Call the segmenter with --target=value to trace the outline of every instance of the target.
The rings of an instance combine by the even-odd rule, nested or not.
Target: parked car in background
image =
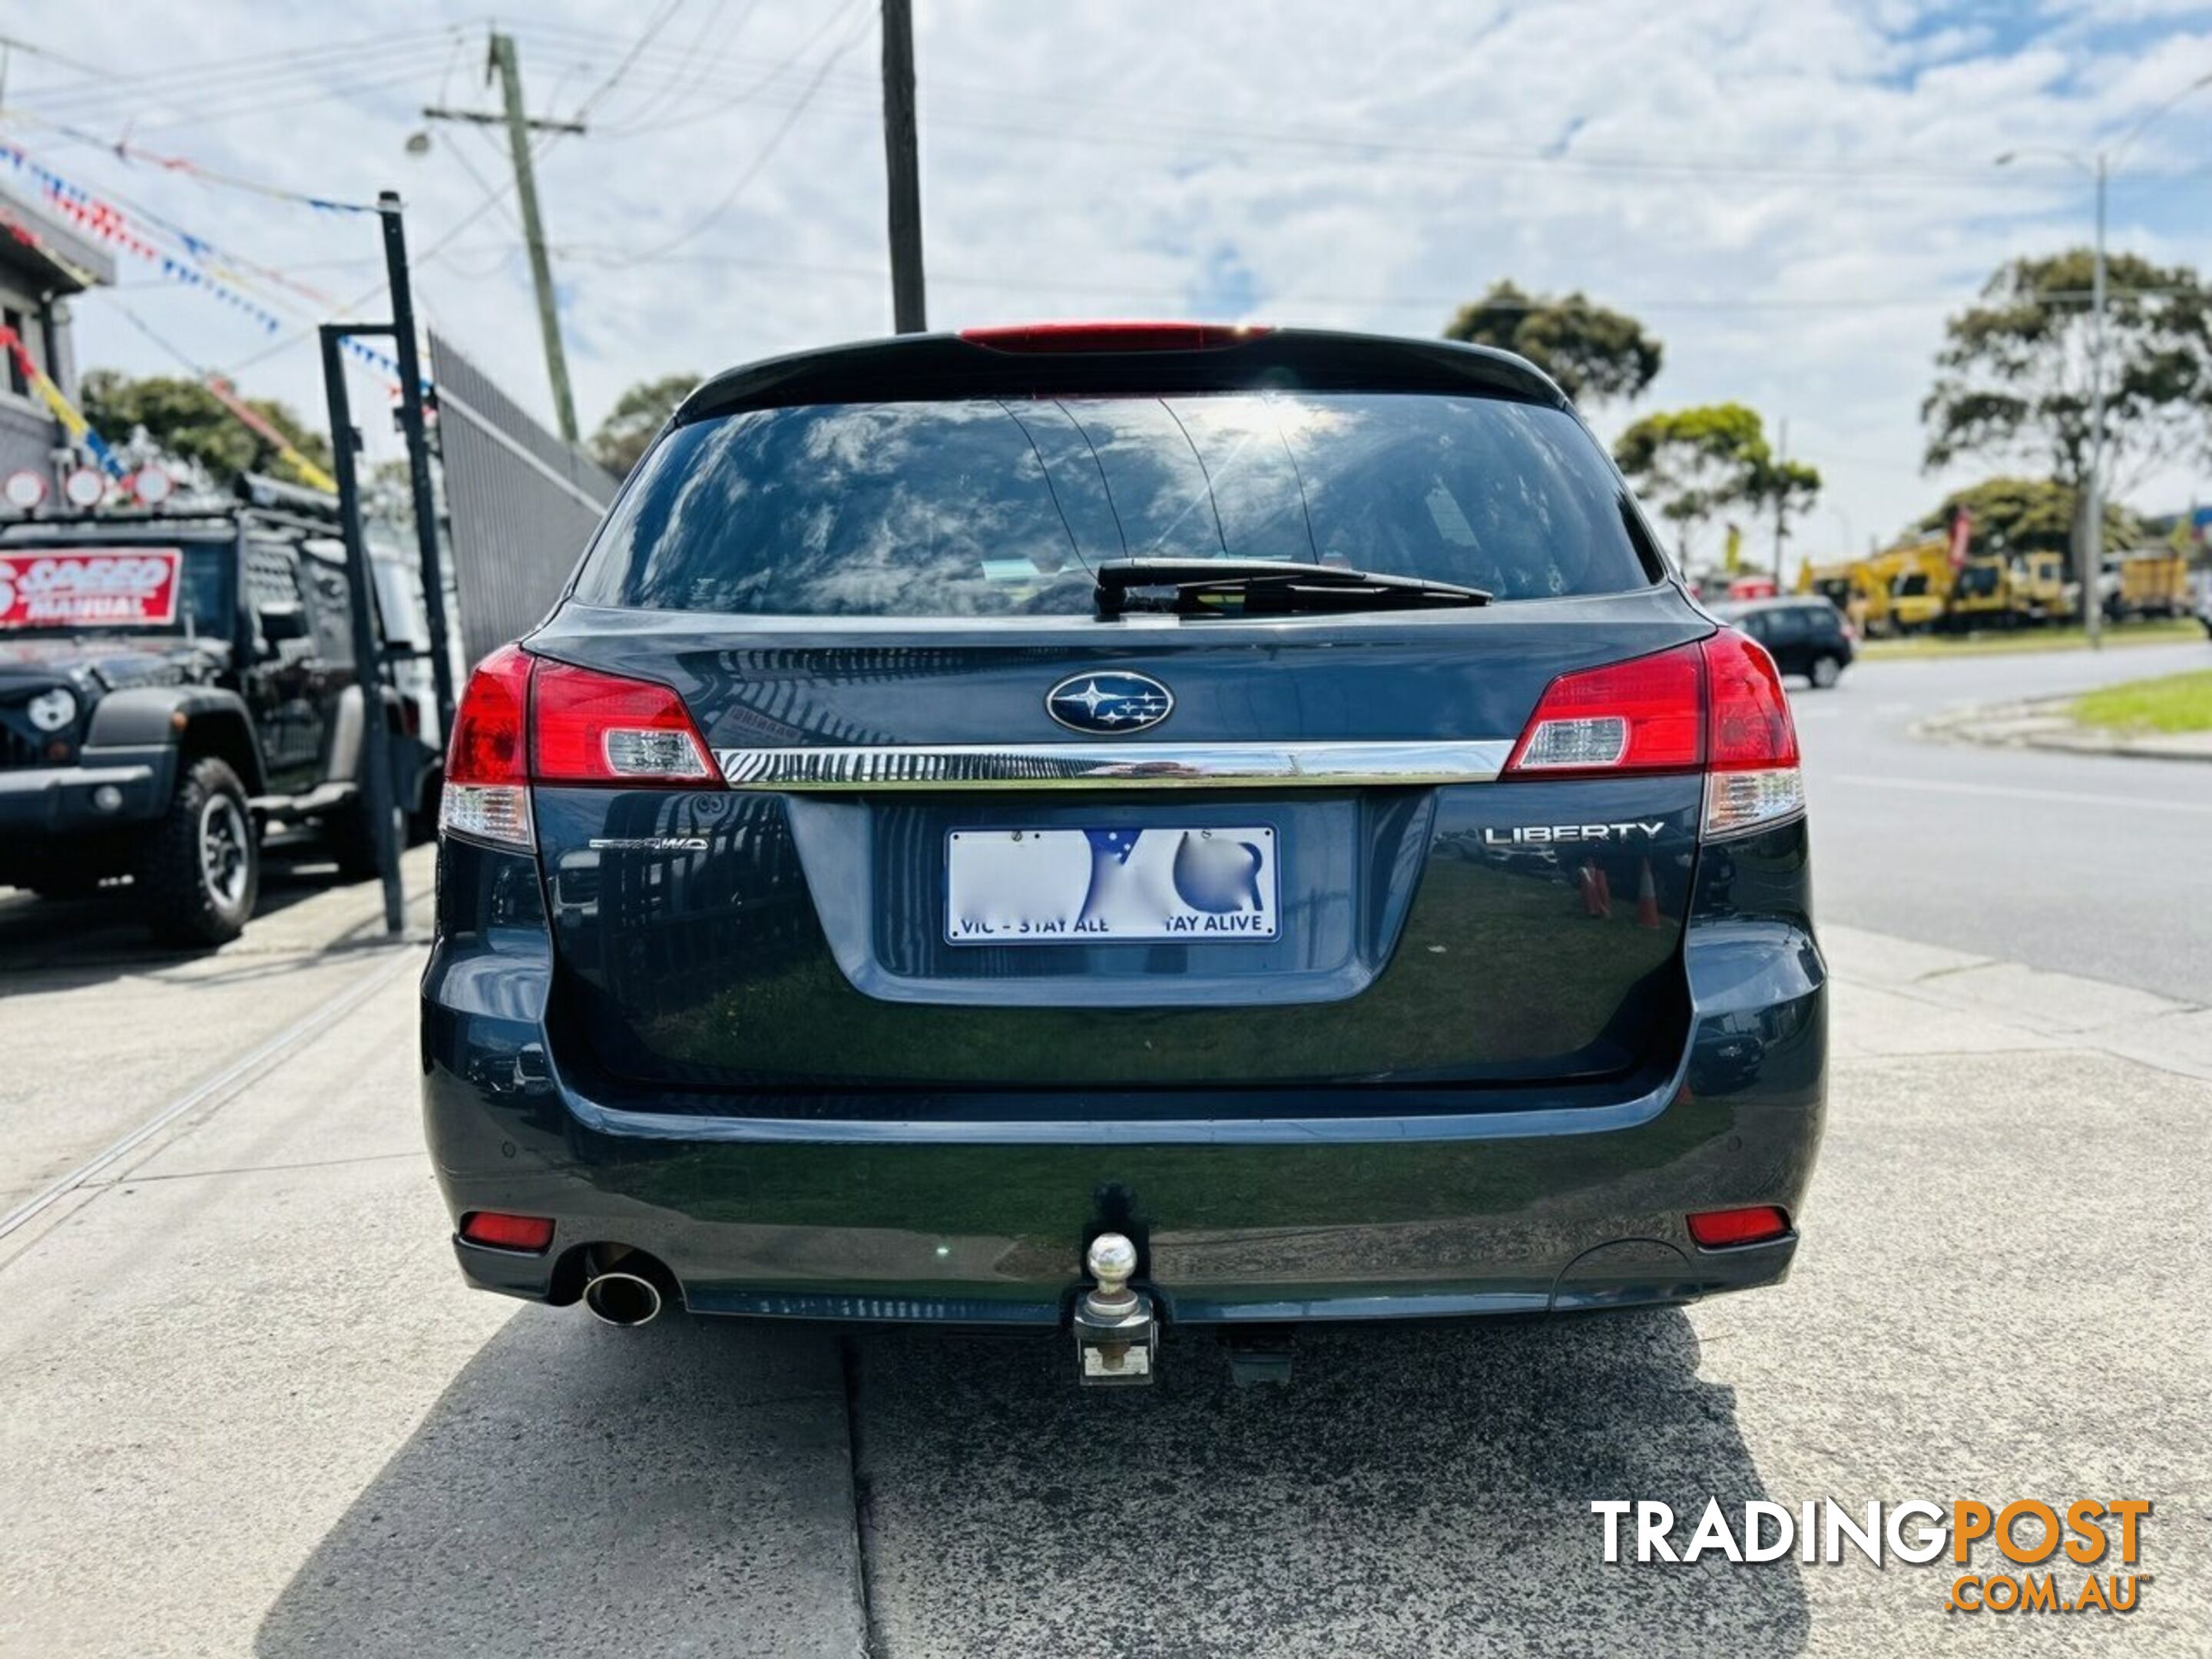
[[[303,823],[319,829],[348,876],[374,872],[374,845],[358,779],[366,731],[343,553],[325,519],[299,507],[300,493],[249,478],[237,503],[34,519],[0,526],[0,881],[55,899],[82,896],[116,876],[132,878],[124,901],[164,943],[206,948],[237,937],[255,909],[264,830]],[[386,691],[380,722],[393,733],[402,810],[416,810],[434,788],[440,764],[435,725],[416,728],[409,705]]]
[[[1791,712],[1766,649],[1691,603],[1611,463],[1550,380],[1517,356],[1445,342],[1180,325],[1055,325],[872,342],[732,370],[694,392],[630,477],[554,614],[478,665],[461,701],[445,786],[435,941],[421,989],[424,1120],[461,1269],[473,1285],[635,1325],[677,1305],[697,1314],[1070,1333],[1083,1382],[1150,1382],[1164,1322],[1275,1356],[1295,1325],[1669,1304],[1779,1280],[1790,1264],[1825,1109],[1825,967],[1812,930],[1803,795]]]
[[[1739,603],[1721,603],[1711,607],[1716,616],[1739,627],[1765,647],[1782,674],[1802,677],[1816,688],[1832,688],[1856,655],[1852,629],[1834,605],[1824,599],[1786,598]]]

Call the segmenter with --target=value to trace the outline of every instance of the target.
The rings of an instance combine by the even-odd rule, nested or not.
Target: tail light
[[[1703,831],[1707,839],[1738,834],[1790,817],[1803,811],[1805,800],[1794,725],[1775,663],[1763,647],[1738,630],[1726,628],[1700,643],[1707,673],[1710,742]]]
[[[1705,771],[1703,833],[1709,839],[1739,834],[1793,817],[1804,805],[1797,746],[1788,705],[1773,662],[1762,647],[1738,630],[1725,628],[1706,639],[1634,659],[1560,676],[1547,687],[1503,770],[1505,778],[1588,777]]]
[[[529,848],[534,846],[528,791],[526,728],[532,659],[512,643],[488,655],[472,673],[458,707],[447,759],[440,816],[441,831],[498,844]]]
[[[1547,687],[1505,768],[1505,775],[1601,775],[1696,770],[1705,762],[1704,668],[1697,644],[1691,644],[1639,659],[1559,677]]]
[[[472,675],[457,711],[441,800],[441,830],[473,839],[525,848],[535,847],[529,787],[533,784],[718,787],[723,781],[682,700],[667,686],[534,658],[511,644],[487,657]]]
[[[629,679],[552,661],[539,661],[534,673],[532,692],[532,781],[537,782],[691,785],[719,784],[721,780],[683,702],[671,688],[657,683]]]

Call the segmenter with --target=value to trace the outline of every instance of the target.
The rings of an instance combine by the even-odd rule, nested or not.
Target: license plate
[[[1189,943],[1259,942],[1276,938],[1279,890],[1275,834],[1267,827],[1150,828],[1116,825],[1091,828],[956,830],[948,835],[946,939],[955,945],[1057,944],[1178,941]]]

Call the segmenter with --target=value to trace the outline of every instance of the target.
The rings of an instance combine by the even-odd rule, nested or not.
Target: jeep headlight
[[[58,732],[70,726],[76,717],[78,708],[76,697],[67,688],[55,687],[32,698],[27,704],[27,716],[33,726],[42,732]]]

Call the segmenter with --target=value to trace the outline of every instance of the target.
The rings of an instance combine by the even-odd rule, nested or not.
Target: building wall
[[[0,236],[0,306],[34,362],[73,402],[77,397],[77,377],[68,298],[88,285],[112,283],[115,270],[111,255],[69,228],[46,216],[35,204],[0,188],[0,222],[15,234]],[[15,362],[0,361],[0,476],[27,466],[50,475],[52,453],[65,441],[65,434],[45,404],[28,386]]]
[[[64,436],[44,404],[27,385],[19,385],[21,372],[12,360],[0,364],[0,477],[26,466],[48,472],[51,452]],[[0,317],[16,329],[33,358],[70,396],[73,387],[55,373],[57,365],[50,364],[46,312],[36,292],[31,289],[23,274],[0,264]],[[55,331],[66,337],[67,323]]]
[[[34,416],[17,401],[0,397],[0,477],[23,468],[33,469],[47,477],[51,487],[51,454],[61,434],[53,422]]]

